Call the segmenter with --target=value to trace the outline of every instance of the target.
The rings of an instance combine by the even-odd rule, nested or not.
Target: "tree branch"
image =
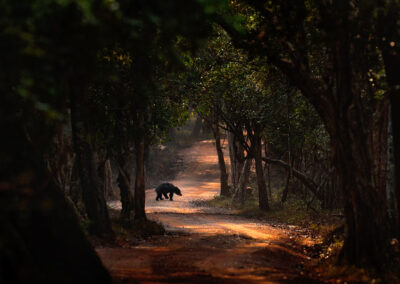
[[[321,202],[323,198],[319,192],[317,184],[309,177],[305,174],[297,170],[292,168],[292,173],[294,177],[295,177],[305,185]],[[288,170],[290,169],[290,165],[285,162],[281,160],[274,159],[268,158],[262,158],[265,162],[281,166]]]

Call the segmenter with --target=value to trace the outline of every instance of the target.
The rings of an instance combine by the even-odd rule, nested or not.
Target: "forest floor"
[[[149,219],[162,223],[168,233],[164,235],[151,237],[144,240],[116,247],[97,247],[97,252],[116,283],[276,283],[321,283],[318,276],[311,272],[316,260],[312,258],[310,252],[316,241],[305,229],[278,223],[246,218],[236,215],[235,212],[220,208],[198,207],[193,201],[210,199],[219,194],[219,175],[216,152],[212,141],[199,141],[191,147],[182,150],[180,154],[184,162],[185,167],[172,182],[182,190],[183,196],[175,196],[173,201],[165,200],[156,202],[154,188],[146,192],[146,211]],[[121,208],[119,202],[109,204],[115,209]]]

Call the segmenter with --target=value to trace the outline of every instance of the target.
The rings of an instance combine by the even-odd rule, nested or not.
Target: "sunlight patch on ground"
[[[236,217],[234,220],[228,216],[208,214],[190,215],[187,216],[179,214],[151,214],[150,218],[159,222],[163,223],[167,230],[172,231],[181,231],[193,234],[210,234],[214,235],[219,234],[223,235],[226,234],[232,235],[233,234],[246,236],[252,239],[266,241],[266,240],[270,241],[281,238],[283,235],[274,228],[267,225],[262,225],[253,223],[249,223],[249,220]]]
[[[255,229],[249,228],[247,225],[230,223],[219,223],[218,225],[226,229],[239,233],[244,234],[254,239],[269,240],[270,240],[275,237],[274,236],[265,232],[265,230],[261,231],[259,231]]]

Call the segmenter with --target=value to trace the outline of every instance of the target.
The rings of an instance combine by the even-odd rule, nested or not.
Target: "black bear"
[[[155,190],[157,194],[156,201],[161,200],[163,200],[162,195],[167,199],[173,200],[173,197],[174,193],[180,196],[182,196],[181,192],[179,188],[170,183],[162,183],[164,184],[160,184]],[[167,195],[169,192],[169,198],[168,195]]]

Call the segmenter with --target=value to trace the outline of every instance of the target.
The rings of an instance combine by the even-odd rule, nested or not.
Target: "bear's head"
[[[178,187],[174,187],[174,193],[180,196],[182,196],[182,194],[179,188]]]

